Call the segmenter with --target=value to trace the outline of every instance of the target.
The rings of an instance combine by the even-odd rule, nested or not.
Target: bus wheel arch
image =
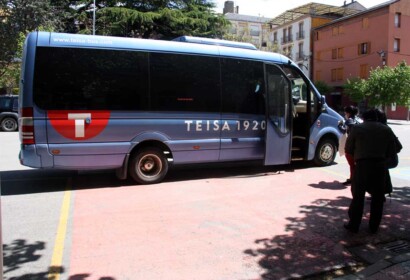
[[[161,142],[155,141],[146,141],[137,145],[132,151],[129,158],[128,168],[129,176],[137,182],[141,184],[153,184],[161,182],[167,174],[169,167],[169,163],[168,159],[173,158],[169,148]]]
[[[334,161],[335,158],[338,151],[338,141],[336,136],[329,134],[322,136],[316,147],[314,158],[314,161],[315,165],[320,166],[326,166],[331,165]]]

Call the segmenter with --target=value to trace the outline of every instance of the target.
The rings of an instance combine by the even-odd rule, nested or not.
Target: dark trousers
[[[348,213],[350,219],[349,223],[353,229],[358,229],[362,219],[364,205],[365,195],[366,192],[370,193],[371,197],[370,215],[369,226],[370,230],[375,231],[378,229],[382,218],[384,199],[386,168],[385,161],[377,159],[371,159],[367,160],[360,160],[356,162],[354,175],[352,183],[352,190],[353,198],[350,205]]]

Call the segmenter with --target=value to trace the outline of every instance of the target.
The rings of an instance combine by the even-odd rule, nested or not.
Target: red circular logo
[[[110,111],[81,111],[53,110],[48,112],[48,117],[52,126],[58,133],[67,138],[74,140],[86,140],[94,137],[101,133],[107,125],[110,117]]]

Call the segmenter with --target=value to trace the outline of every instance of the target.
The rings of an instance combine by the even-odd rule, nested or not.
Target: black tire
[[[329,138],[325,138],[325,139],[320,140],[319,144],[317,145],[314,159],[314,163],[318,166],[327,166],[332,164],[333,163],[336,156],[337,150],[337,146],[334,140],[333,140]]]
[[[168,171],[168,161],[162,150],[158,148],[153,147],[149,148],[143,148],[136,153],[133,157],[130,162],[129,168],[130,176],[136,181],[141,184],[153,184],[161,182],[166,175]]]
[[[8,132],[16,131],[18,127],[17,120],[12,117],[5,117],[1,122],[1,124],[0,125],[2,130]]]

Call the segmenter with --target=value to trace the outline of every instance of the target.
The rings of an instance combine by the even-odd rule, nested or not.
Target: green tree
[[[384,106],[394,103],[403,106],[409,106],[410,96],[410,68],[405,62],[401,62],[395,68],[387,67],[379,67],[371,71],[368,80],[358,79],[350,81],[348,80],[344,87],[346,92],[353,100],[358,102],[363,100],[367,101],[370,106]]]
[[[183,35],[188,35],[204,37],[221,37],[227,22],[223,17],[214,13],[212,9],[214,6],[213,2],[202,0],[134,0],[124,1],[120,0],[104,1],[96,0],[96,34],[107,35],[130,37],[171,39]],[[79,23],[80,33],[92,34],[92,21],[93,1],[87,0],[82,1],[77,1],[77,19]]]
[[[30,0],[0,0],[0,77],[11,71],[9,71],[8,66],[12,64],[14,69],[15,61],[21,57],[17,54],[19,41],[21,38],[21,33],[26,34],[37,29],[41,26],[49,30],[63,30],[65,25],[61,19],[67,14],[63,11],[67,8],[68,1],[64,0],[38,0],[34,1]]]
[[[316,88],[319,92],[320,94],[325,95],[330,94],[328,93],[332,92],[333,88],[323,81],[316,81],[314,84]]]
[[[404,62],[400,62],[395,68],[385,67],[381,68],[379,67],[372,71],[366,86],[366,94],[369,98],[369,105],[380,105],[384,106],[394,103],[398,105],[407,106],[410,98],[410,67]]]
[[[8,94],[13,93],[13,89],[18,88],[19,82],[21,64],[21,60],[23,48],[25,37],[24,33],[20,32],[17,41],[17,48],[15,54],[15,58],[7,64],[7,65],[3,70],[0,76],[0,88],[4,88]]]
[[[355,102],[360,102],[364,100],[366,100],[366,90],[365,88],[367,84],[366,85],[366,80],[358,78],[354,78],[352,79],[348,79],[346,83],[345,83],[343,87],[344,89],[344,93],[345,93]]]

